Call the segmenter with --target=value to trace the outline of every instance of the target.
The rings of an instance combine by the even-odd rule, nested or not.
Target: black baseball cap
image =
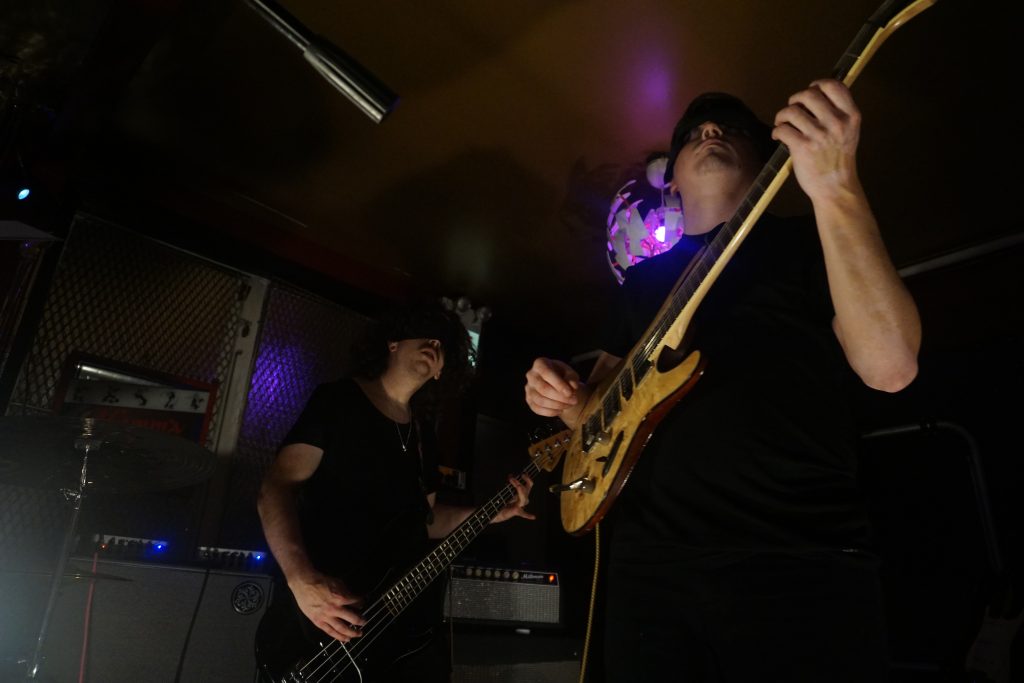
[[[666,184],[672,180],[675,161],[691,130],[708,121],[731,126],[746,132],[754,142],[763,160],[767,161],[778,143],[770,138],[772,128],[762,121],[737,97],[722,92],[707,92],[696,97],[690,104],[674,128],[664,179]]]

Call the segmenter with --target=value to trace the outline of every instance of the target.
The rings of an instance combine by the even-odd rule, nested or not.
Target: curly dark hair
[[[418,418],[433,419],[442,403],[447,399],[460,395],[469,385],[474,375],[475,355],[468,332],[457,314],[437,299],[417,299],[391,307],[368,327],[352,346],[352,376],[364,380],[374,380],[381,376],[388,367],[389,343],[409,339],[425,338],[440,340],[444,356],[444,367],[439,381],[430,380],[412,397],[411,406]]]

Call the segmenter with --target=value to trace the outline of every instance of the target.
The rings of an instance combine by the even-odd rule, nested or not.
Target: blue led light
[[[259,561],[263,559],[263,555],[259,553],[255,554],[255,558],[258,562]]]
[[[154,546],[157,551],[161,551],[165,548],[165,544],[163,543],[158,543]]]
[[[19,190],[17,196],[18,200],[24,200],[30,196],[31,192],[30,188],[25,187]]]

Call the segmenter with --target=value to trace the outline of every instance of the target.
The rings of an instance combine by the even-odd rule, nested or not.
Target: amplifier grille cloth
[[[560,624],[559,587],[549,585],[477,579],[462,577],[452,577],[450,589],[450,598],[445,603],[445,615],[455,620],[472,620],[509,622],[527,624]]]

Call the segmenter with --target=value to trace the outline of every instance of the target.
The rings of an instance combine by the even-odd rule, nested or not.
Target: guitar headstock
[[[855,81],[864,67],[880,46],[892,33],[932,5],[938,0],[885,0],[882,4],[861,28],[854,40],[844,53],[831,72],[832,77],[849,86]]]
[[[572,430],[565,429],[545,438],[534,440],[529,447],[529,454],[530,458],[540,470],[551,471],[556,467],[572,438]]]
[[[877,26],[883,27],[887,30],[895,30],[920,13],[935,4],[936,0],[886,0],[872,16],[869,21]]]

